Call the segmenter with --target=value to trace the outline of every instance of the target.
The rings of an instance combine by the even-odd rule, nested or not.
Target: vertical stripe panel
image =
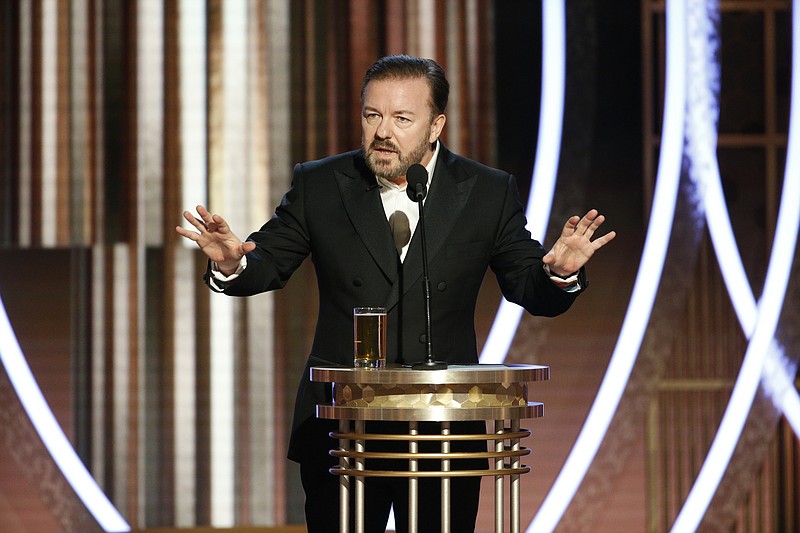
[[[419,8],[420,0],[413,0],[404,2],[404,18],[407,22],[404,29],[406,44],[402,52],[407,54],[419,56]]]
[[[304,144],[302,150],[303,157],[314,157],[318,143],[317,125],[315,119],[319,112],[320,105],[316,98],[316,89],[320,81],[317,77],[317,70],[314,58],[316,50],[315,43],[318,33],[315,23],[317,18],[314,1],[302,2],[298,10],[302,9],[303,13],[300,19],[302,23],[302,28],[299,32],[303,40],[302,45],[303,60],[300,67],[302,72],[303,90],[299,99],[300,106],[304,109],[305,129],[308,133],[303,136]]]
[[[89,99],[89,77],[92,72],[90,67],[89,32],[89,12],[87,0],[74,0],[71,4],[70,21],[71,26],[70,41],[70,98],[69,103],[71,120],[69,141],[70,159],[70,185],[69,234],[67,242],[77,245],[89,243],[88,224],[88,203],[91,198],[91,183],[92,169],[89,157],[92,152],[90,144],[89,125],[90,112]]]
[[[19,143],[19,219],[18,223],[19,229],[18,243],[22,247],[30,246],[32,241],[31,229],[32,217],[32,170],[33,144],[32,140],[33,122],[33,101],[32,78],[33,61],[32,32],[32,0],[20,0],[20,57],[19,100],[20,104],[19,117],[20,122]]]
[[[206,4],[204,0],[181,0],[179,20],[180,28],[180,69],[181,135],[182,165],[181,186],[182,208],[192,210],[199,204],[208,206],[207,183],[207,136],[206,132],[207,104]],[[183,244],[187,247],[196,248],[193,243],[183,240]]]
[[[245,64],[238,63],[242,56],[242,26],[236,27],[236,21],[229,20],[243,9],[243,2],[223,2],[211,1],[211,10],[209,74],[210,86],[209,144],[210,160],[209,178],[210,188],[209,201],[213,210],[222,212],[235,231],[241,232],[242,206],[237,206],[238,218],[231,208],[236,194],[232,189],[243,189],[245,184],[237,181],[243,169],[236,169],[233,141],[232,122],[228,114],[236,114],[233,81],[241,81]],[[210,314],[212,318],[210,326],[210,475],[211,525],[218,527],[229,527],[235,523],[235,443],[234,390],[236,361],[234,315],[236,302],[224,296],[215,294],[210,299]],[[240,73],[233,71],[233,65],[239,66]],[[227,79],[228,74],[235,76],[233,80]],[[239,37],[230,34],[238,30]],[[240,97],[239,104],[246,101]],[[243,12],[239,24],[243,23]]]
[[[55,245],[69,245],[71,234],[70,175],[70,140],[72,121],[70,100],[72,96],[70,89],[71,41],[69,33],[70,27],[70,2],[56,2],[56,51],[55,78],[56,82],[55,91],[55,172],[56,186],[53,212],[55,216],[53,232],[55,236]]]
[[[103,126],[105,118],[104,108],[105,100],[103,91],[105,78],[102,66],[104,62],[104,45],[103,41],[104,23],[104,3],[100,0],[91,0],[93,9],[93,29],[92,38],[93,46],[90,51],[94,70],[91,82],[93,86],[91,92],[92,110],[92,119],[91,126],[93,142],[93,152],[91,162],[93,166],[92,197],[86,200],[90,205],[91,217],[89,221],[92,243],[103,243],[105,239],[105,163],[106,159],[104,150],[105,138]]]
[[[195,338],[196,325],[193,313],[184,311],[193,309],[197,306],[194,296],[198,279],[186,273],[193,273],[196,251],[176,246],[173,288],[175,314],[172,318],[174,325],[174,392],[175,426],[174,430],[175,452],[174,462],[175,484],[175,526],[180,527],[189,527],[195,525],[196,485],[196,441],[195,420],[198,415],[196,411],[196,365],[195,356],[197,349]]]
[[[183,278],[192,278],[185,269],[178,269],[179,261],[177,254],[187,250],[176,244],[181,239],[172,231],[172,227],[179,219],[183,207],[180,202],[180,191],[182,174],[181,157],[182,136],[180,126],[182,111],[180,104],[180,4],[176,2],[165,2],[164,7],[164,99],[163,191],[164,235],[164,242],[161,268],[156,275],[148,275],[148,283],[153,276],[164,282],[155,289],[162,294],[157,305],[160,322],[159,333],[162,337],[158,347],[159,356],[160,386],[162,390],[161,417],[153,429],[161,444],[158,451],[160,466],[157,481],[162,504],[156,503],[160,523],[174,524],[178,519],[176,506],[178,497],[176,488],[182,479],[176,475],[179,443],[176,438],[176,422],[178,418],[176,403],[179,391],[175,381],[180,378],[176,373],[179,354],[183,356],[194,356],[179,352],[177,330],[184,326],[177,321],[183,315],[177,311],[188,307],[177,307],[183,300],[180,293],[176,291],[176,273],[180,272]],[[194,365],[192,365],[192,390],[194,387]],[[193,337],[193,331],[183,332]]]
[[[164,231],[164,219],[162,214],[163,164],[163,147],[164,99],[163,91],[164,79],[164,39],[163,5],[161,0],[139,0],[137,22],[137,93],[136,97],[137,113],[137,163],[136,167],[139,196],[136,203],[139,214],[140,245],[145,246],[161,245]]]
[[[109,269],[114,267],[107,262],[108,248],[105,242],[105,184],[104,117],[104,75],[102,67],[105,53],[103,35],[105,13],[103,3],[98,0],[91,0],[93,9],[93,28],[92,41],[95,45],[88,51],[92,56],[92,62],[96,67],[93,73],[91,99],[93,103],[91,128],[95,145],[93,157],[90,162],[93,167],[92,189],[95,196],[86,199],[95,215],[89,221],[92,240],[92,343],[93,347],[92,366],[92,472],[118,509],[125,510],[120,504],[113,480],[118,469],[112,462],[117,455],[113,446],[115,437],[113,409],[113,394],[108,393],[113,385],[113,351],[114,345],[109,325],[113,323],[113,310],[110,305],[109,293],[113,288]]]
[[[222,22],[219,53],[221,58],[214,68],[220,68],[221,82],[215,104],[221,106],[219,120],[212,126],[220,128],[214,134],[218,140],[221,159],[218,163],[221,172],[211,174],[211,202],[221,211],[235,232],[247,232],[247,199],[250,183],[247,174],[247,115],[248,111],[247,56],[247,4],[245,0],[225,1],[220,7]],[[216,526],[232,526],[236,516],[235,442],[236,426],[235,396],[235,372],[237,359],[235,317],[239,303],[216,295],[212,299],[212,315],[215,319],[212,325],[211,376],[211,400],[212,422],[211,430],[212,476],[212,524]]]
[[[94,477],[100,481],[100,485],[107,491],[112,487],[104,486],[107,478],[106,466],[107,454],[106,444],[110,421],[106,416],[106,406],[111,399],[105,396],[107,375],[105,354],[109,348],[106,343],[106,320],[108,315],[106,307],[106,279],[105,248],[101,243],[92,247],[91,251],[92,263],[92,354],[92,390],[91,394],[92,422],[91,444],[92,456],[91,470]]]
[[[208,120],[207,124],[208,146],[208,181],[209,195],[208,206],[212,212],[224,209],[225,187],[225,152],[224,125],[225,121],[224,92],[224,35],[223,31],[224,3],[219,0],[208,0],[208,71],[207,75],[208,93]]]
[[[236,446],[248,451],[247,456],[240,459],[239,466],[242,478],[239,484],[243,489],[240,522],[261,524],[274,523],[275,509],[274,489],[270,480],[275,480],[273,458],[275,453],[273,442],[274,417],[270,409],[274,392],[273,377],[273,298],[270,294],[246,301],[247,321],[246,374],[238,381],[247,388],[239,394],[246,396],[246,411],[236,418],[245,423],[245,430],[238,433],[249,441]],[[248,148],[249,154],[247,173],[252,181],[247,212],[248,218],[243,231],[260,226],[267,218],[270,204],[269,167],[270,153],[265,123],[269,108],[267,71],[264,67],[269,57],[267,5],[256,0],[248,0],[249,20],[253,22],[248,31],[248,72],[252,73],[249,80]]]
[[[129,329],[130,321],[130,266],[131,254],[127,244],[114,244],[113,248],[112,281],[112,344],[111,348],[113,365],[112,370],[113,396],[104,400],[112,402],[113,412],[112,428],[113,434],[113,450],[110,459],[113,476],[113,485],[114,503],[124,512],[128,511],[130,495],[129,474],[129,457],[132,432],[130,426],[130,374],[137,368],[131,368],[130,359],[131,330]]]
[[[211,525],[217,527],[231,527],[234,523],[235,494],[234,471],[235,448],[234,441],[234,368],[235,358],[234,341],[235,337],[234,318],[234,307],[237,302],[233,299],[224,295],[211,294],[211,334],[210,389],[211,448],[210,453],[211,483]]]
[[[195,325],[195,339],[196,345],[195,366],[196,370],[195,407],[197,416],[195,420],[196,450],[195,475],[197,482],[195,514],[198,524],[210,524],[212,515],[212,463],[211,443],[212,425],[211,404],[212,388],[211,379],[212,325],[214,317],[211,312],[211,301],[214,294],[199,282],[195,287],[194,296],[196,303],[195,308],[187,311],[193,313]],[[205,270],[205,262],[201,259],[190,273],[194,279],[199,279],[201,272]],[[197,258],[203,257],[198,253]]]
[[[223,173],[211,177],[215,185],[214,191],[217,197],[211,197],[220,208],[224,209],[223,214],[237,234],[247,231],[249,226],[248,211],[248,199],[252,193],[252,183],[248,170],[248,118],[252,112],[250,108],[251,103],[248,92],[248,50],[247,39],[249,31],[247,0],[226,0],[223,5],[224,11],[222,16],[223,24],[222,96],[223,114]],[[241,234],[241,239],[247,235]]]
[[[252,495],[253,523],[282,523],[285,518],[286,490],[285,472],[286,464],[284,448],[288,438],[283,429],[291,408],[291,400],[284,387],[279,385],[280,370],[275,349],[275,297],[269,294],[269,308],[264,311],[263,321],[270,329],[267,335],[260,334],[262,339],[270,339],[261,346],[251,348],[254,358],[261,352],[266,359],[263,377],[269,385],[261,388],[251,386],[253,391],[267,391],[262,399],[263,405],[255,399],[252,424],[255,435],[260,435],[263,440],[262,444],[253,446],[253,463],[257,464],[262,457],[268,475],[264,477],[252,476]],[[263,119],[267,136],[267,166],[268,194],[262,207],[253,209],[253,218],[262,222],[266,220],[289,185],[292,165],[291,156],[291,79],[290,54],[284,52],[290,49],[291,34],[290,21],[290,0],[275,0],[268,3],[266,18],[267,26],[266,35],[267,110]],[[265,426],[258,428],[261,416],[268,418]],[[258,316],[259,311],[251,309],[251,313]],[[259,338],[251,333],[248,338]],[[288,408],[284,409],[284,403],[288,404]]]
[[[249,0],[247,8],[249,13],[248,18],[252,23],[248,29],[247,56],[247,71],[251,73],[248,80],[248,94],[250,112],[246,115],[249,144],[249,158],[246,173],[252,177],[253,184],[252,193],[248,196],[250,205],[248,224],[264,222],[267,211],[264,204],[269,194],[268,172],[269,150],[266,123],[268,111],[268,79],[266,67],[269,55],[267,5],[257,0]]]
[[[386,24],[386,54],[410,53],[407,47],[408,40],[406,36],[406,4],[404,0],[387,0],[386,9],[386,20],[391,21],[391,23]],[[353,52],[357,54],[362,47],[360,46],[355,46]],[[367,66],[377,59],[377,57],[370,57]],[[370,27],[369,21],[365,21]],[[362,18],[357,16],[356,18]]]
[[[273,459],[276,455],[275,444],[275,432],[276,424],[273,399],[276,395],[286,393],[279,388],[275,380],[274,347],[274,300],[272,296],[260,295],[247,301],[248,317],[247,330],[249,362],[246,379],[249,392],[249,412],[247,418],[249,426],[250,474],[250,500],[249,505],[252,510],[249,519],[254,523],[274,523],[275,513],[275,467]]]
[[[267,205],[253,213],[254,220],[265,221],[289,184],[289,179],[291,168],[291,77],[290,54],[285,52],[290,49],[290,0],[275,0],[267,4],[266,23],[266,47],[268,52],[265,63],[267,90],[267,109],[262,119],[266,131],[268,156],[267,163],[270,194],[267,198]]]
[[[58,118],[57,101],[58,81],[57,74],[58,52],[57,26],[58,9],[57,0],[41,0],[41,25],[42,29],[41,40],[41,115],[41,143],[39,147],[41,160],[41,219],[39,223],[41,227],[41,245],[46,246],[56,246],[57,206],[57,124]]]
[[[480,109],[479,94],[479,80],[477,75],[480,51],[477,38],[469,38],[466,44],[466,61],[461,64],[466,64],[465,78],[468,97],[466,101],[465,123],[467,135],[467,141],[464,151],[471,157],[477,157],[478,149],[476,145],[476,136],[472,134],[478,127]],[[466,5],[466,35],[473,36],[478,36],[478,29],[479,16],[477,0],[467,0]]]
[[[425,0],[418,0],[418,9],[419,25],[418,32],[419,40],[418,44],[419,56],[429,58],[437,58],[436,41],[437,34],[436,29],[437,20],[436,17],[436,3]]]
[[[463,149],[462,136],[459,132],[463,131],[462,115],[459,111],[462,107],[462,83],[463,74],[462,69],[458,68],[462,51],[460,44],[463,37],[463,31],[461,27],[463,5],[461,0],[448,0],[446,7],[447,11],[446,16],[447,20],[445,28],[447,48],[446,53],[447,74],[450,85],[450,92],[447,113],[447,119],[445,137],[448,148],[457,153],[461,153]]]
[[[128,198],[124,203],[133,214],[132,262],[136,267],[131,273],[131,347],[131,369],[136,380],[131,385],[131,410],[135,412],[134,434],[131,440],[136,443],[135,453],[131,453],[130,466],[135,482],[129,490],[137,496],[131,508],[136,509],[138,524],[146,524],[151,500],[156,506],[161,499],[158,491],[150,491],[151,476],[158,476],[160,471],[157,464],[159,442],[155,439],[148,440],[148,419],[150,400],[163,396],[158,379],[151,379],[148,370],[150,360],[159,358],[155,343],[148,343],[146,339],[148,298],[146,267],[148,245],[157,245],[162,242],[163,230],[162,204],[163,134],[163,6],[161,0],[138,0],[134,8],[135,55],[133,65],[135,69],[135,139],[134,183],[130,190],[135,192],[135,198]]]

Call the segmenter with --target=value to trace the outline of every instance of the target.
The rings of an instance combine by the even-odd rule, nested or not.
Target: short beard
[[[376,176],[390,181],[394,181],[406,175],[409,167],[414,164],[421,162],[426,153],[430,148],[430,144],[426,141],[430,137],[431,127],[421,141],[410,153],[406,154],[399,151],[395,144],[388,140],[385,141],[373,140],[368,147],[364,141],[364,151],[366,163],[368,167]],[[398,161],[396,164],[391,162],[381,160],[373,156],[375,151],[380,148],[386,148],[395,151],[398,157]]]

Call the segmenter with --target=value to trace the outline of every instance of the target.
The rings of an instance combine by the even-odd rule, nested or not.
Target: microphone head
[[[423,200],[427,194],[427,190],[428,173],[426,169],[423,165],[416,163],[409,167],[406,174],[407,184],[407,194],[412,201],[418,202]]]

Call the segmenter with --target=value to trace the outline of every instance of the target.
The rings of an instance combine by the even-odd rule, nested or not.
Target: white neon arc
[[[542,4],[542,74],[539,123],[535,161],[530,192],[526,209],[527,227],[534,238],[543,243],[550,214],[557,175],[562,133],[565,86],[565,54],[566,33],[565,10],[563,0],[545,0]],[[499,364],[505,360],[524,310],[519,306],[502,299],[494,321],[479,358],[482,364]]]
[[[37,433],[66,480],[103,530],[107,532],[130,532],[130,527],[100,488],[77,455],[54,416],[41,391],[20,348],[0,297],[0,359],[19,399]]]
[[[652,210],[643,252],[631,299],[615,349],[600,388],[581,432],[555,482],[529,527],[528,532],[553,531],[561,519],[590,466],[605,435],[621,398],[640,348],[660,280],[672,226],[681,168],[681,164],[686,87],[684,58],[686,53],[686,10],[685,1],[674,0],[666,3],[667,38],[665,99],[661,150]]]
[[[800,2],[794,0],[792,12],[793,41],[791,105],[787,159],[784,178],[784,185],[773,244],[763,293],[759,302],[753,332],[733,391],[721,423],[702,468],[673,526],[672,532],[696,530],[707,509],[728,464],[757,390],[768,351],[774,346],[774,336],[790,275],[800,222],[800,34]],[[793,243],[787,246],[780,243]]]
[[[757,313],[757,303],[752,292],[734,236],[723,192],[716,153],[717,141],[716,124],[719,108],[715,94],[718,88],[719,72],[716,50],[718,38],[715,21],[719,15],[719,3],[711,0],[698,8],[698,24],[704,24],[703,31],[697,33],[698,37],[690,40],[690,50],[697,50],[693,54],[700,68],[694,70],[695,83],[690,87],[697,92],[696,105],[690,104],[687,119],[687,157],[691,162],[689,174],[700,190],[703,209],[720,268],[733,306],[746,337],[750,339],[755,328]],[[792,384],[794,372],[783,360],[784,350],[778,343],[774,342],[769,349],[761,377],[767,392],[776,406],[784,413],[796,434],[800,435],[800,396]],[[775,365],[771,370],[767,370],[770,360]]]

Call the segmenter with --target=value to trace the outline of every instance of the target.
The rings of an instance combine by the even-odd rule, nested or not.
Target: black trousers
[[[338,430],[338,422],[325,420],[312,420],[303,425],[304,454],[301,463],[301,479],[306,498],[305,505],[306,521],[309,533],[335,533],[339,527],[339,476],[330,474],[329,469],[338,463],[338,459],[331,456],[329,450],[338,446],[338,442],[328,436],[329,432]],[[366,477],[365,482],[365,531],[369,533],[381,533],[385,531],[390,509],[394,506],[395,525],[398,532],[408,531],[408,480],[404,478],[388,478]],[[450,481],[450,520],[452,532],[465,533],[474,532],[480,493],[480,477],[452,477]],[[420,477],[418,483],[418,532],[423,533],[439,533],[441,529],[441,479]],[[367,433],[408,433],[408,423],[392,422],[367,422]],[[366,468],[377,470],[408,470],[408,462],[404,460],[367,460]],[[407,443],[395,441],[373,441],[367,443],[367,451],[407,451]],[[460,422],[451,424],[451,433],[485,433],[485,422]],[[451,451],[486,451],[486,441],[452,441]],[[451,469],[486,469],[488,462],[483,460],[452,460]],[[420,433],[440,433],[439,423],[419,423]],[[439,460],[420,460],[420,470],[440,470]],[[420,442],[420,451],[438,451],[439,444]],[[354,531],[354,512],[351,498],[351,531]]]

